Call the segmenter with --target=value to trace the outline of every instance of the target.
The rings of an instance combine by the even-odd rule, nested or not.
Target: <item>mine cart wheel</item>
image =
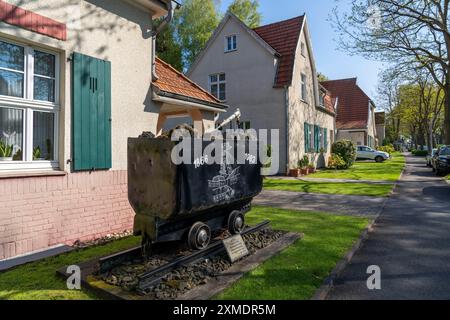
[[[150,238],[145,234],[142,238],[141,242],[141,246],[142,256],[146,259],[150,258],[150,257],[152,253],[152,243]]]
[[[228,229],[231,234],[240,234],[244,228],[245,226],[245,219],[244,214],[238,211],[234,211],[229,215],[228,222]]]
[[[197,222],[192,225],[192,226],[189,232],[188,237],[188,242],[189,246],[191,249],[200,250],[204,249],[209,245],[211,237],[211,231],[208,225],[205,224],[201,222]]]

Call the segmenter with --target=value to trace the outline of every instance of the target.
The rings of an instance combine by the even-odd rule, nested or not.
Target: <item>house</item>
[[[386,115],[385,111],[378,111],[380,112],[375,112],[375,119],[376,129],[378,140],[379,145],[382,145],[385,140],[386,136]]]
[[[299,160],[305,155],[318,166],[324,166],[330,153],[331,142],[334,138],[335,125],[334,98],[328,95],[328,90],[319,86],[307,19],[305,15],[252,29],[248,27],[232,13],[227,13],[188,72],[189,77],[210,91],[216,97],[230,105],[241,110],[245,128],[279,130],[279,156],[280,163],[279,174],[286,174],[290,168],[296,168]]]
[[[188,115],[197,121],[202,130],[213,128],[218,114],[226,111],[226,106],[165,63],[154,56],[154,42],[157,30],[152,30],[152,19],[165,16],[168,23],[174,11],[170,0],[60,0],[56,1],[34,0],[0,0],[0,138],[2,143],[12,146],[12,152],[0,158],[0,260],[61,244],[71,244],[78,239],[82,241],[132,229],[134,213],[128,201],[127,188],[127,138],[139,136],[144,131],[159,134],[165,121],[173,117]]]
[[[375,119],[375,106],[373,102],[369,97],[357,84],[357,78],[345,79],[321,82],[321,85],[327,89],[334,98],[338,100],[336,121],[337,139],[340,140],[345,139],[353,141],[357,145],[365,145],[371,147],[375,147],[379,143],[376,130]]]

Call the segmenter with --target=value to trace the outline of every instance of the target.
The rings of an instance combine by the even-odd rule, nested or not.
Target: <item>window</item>
[[[301,45],[301,55],[305,57],[306,57],[306,47],[304,42],[302,42]]]
[[[301,76],[301,99],[306,102],[307,100],[307,80],[306,75],[302,73]]]
[[[229,36],[225,37],[225,52],[229,52],[237,50],[237,36],[235,35],[231,35],[233,36]]]
[[[251,129],[251,122],[249,121],[243,121],[245,122],[241,122],[240,125],[240,129],[247,130]]]
[[[321,92],[319,98],[320,106],[322,106],[322,108],[325,104],[325,93]]]
[[[58,167],[57,158],[57,125],[59,116],[58,93],[58,56],[47,51],[7,41],[0,40],[0,170],[11,169],[49,169]]]
[[[210,75],[209,77],[210,89],[210,93],[220,100],[225,102],[226,98],[226,77],[224,73],[220,73],[222,74],[218,74]]]

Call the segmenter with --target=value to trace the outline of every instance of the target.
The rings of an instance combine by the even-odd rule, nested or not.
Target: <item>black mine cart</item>
[[[178,142],[174,142],[167,138],[128,138],[128,188],[129,200],[136,214],[134,222],[134,233],[143,237],[143,244],[149,244],[167,241],[186,240],[192,249],[202,249],[208,246],[212,232],[226,227],[233,234],[241,233],[245,225],[245,215],[250,209],[252,199],[262,191],[261,167],[257,154],[252,154],[247,141],[244,154],[245,163],[241,164],[225,162],[226,156],[230,156],[230,150],[234,148],[235,161],[239,150],[242,151],[242,145],[239,149],[237,141],[224,141],[223,161],[211,165],[211,160],[204,157],[196,158],[192,149],[192,164],[174,164],[171,158],[172,151]],[[210,143],[199,141],[200,145],[206,146]]]

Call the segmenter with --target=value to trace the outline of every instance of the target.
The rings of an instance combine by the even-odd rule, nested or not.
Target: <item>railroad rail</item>
[[[203,258],[217,254],[226,251],[222,241],[216,241],[203,250],[196,251],[189,255],[181,257],[154,269],[138,275],[139,283],[135,289],[139,292],[144,292],[149,288],[158,284],[165,275],[177,268],[197,261]],[[140,256],[142,252],[140,246],[116,254],[105,257],[99,260],[101,273],[106,272],[126,261]],[[261,230],[265,228],[269,225],[270,221],[265,221],[257,225],[246,229],[241,232],[241,235],[247,235]]]

